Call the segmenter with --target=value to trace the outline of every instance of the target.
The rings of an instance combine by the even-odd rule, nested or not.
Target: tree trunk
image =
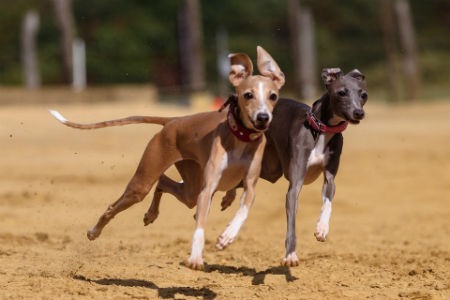
[[[182,84],[190,90],[193,91],[198,91],[205,88],[204,63],[202,41],[202,31],[200,5],[198,0],[185,0],[184,5],[179,15],[180,53],[180,57],[182,76]]]
[[[391,0],[381,0],[380,5],[380,22],[382,31],[382,35],[384,47],[386,58],[386,76],[388,87],[388,100],[392,102],[400,100],[400,79],[398,67],[399,64],[398,59],[398,51],[396,41],[396,28],[394,20],[393,6]]]
[[[299,68],[301,90],[300,97],[304,99],[310,99],[316,95],[317,89],[317,71],[315,41],[315,37],[313,17],[311,11],[307,8],[303,7],[300,12],[298,28],[299,26],[299,51],[300,61]]]
[[[403,69],[405,78],[406,92],[406,96],[408,100],[417,100],[419,95],[420,85],[420,77],[419,73],[417,49],[414,28],[410,8],[409,1],[405,0],[395,0],[395,11],[398,22],[400,39],[404,55],[403,60]]]
[[[301,77],[300,70],[301,70],[299,50],[300,40],[299,20],[300,12],[300,0],[288,0],[287,7],[288,11],[289,31],[290,37],[291,57],[294,68],[294,82],[295,86],[294,90],[297,95],[300,96],[302,91],[301,86]]]
[[[73,43],[74,29],[74,21],[73,17],[72,12],[71,0],[52,0],[54,5],[57,22],[58,27],[60,32],[61,54],[63,65],[64,74],[64,78],[66,83],[71,84],[73,80],[72,50]]]
[[[22,66],[23,70],[24,82],[27,88],[32,89],[39,87],[40,83],[40,78],[38,64],[36,41],[36,38],[39,27],[39,16],[37,12],[32,10],[27,12],[23,20],[22,27],[21,37],[22,53]]]
[[[299,0],[288,0],[288,15],[289,23],[292,54],[292,61],[294,66],[295,86],[295,91],[298,96],[303,99],[307,99],[315,96],[317,89],[317,83],[315,37],[313,19],[311,12],[308,8],[301,7]]]

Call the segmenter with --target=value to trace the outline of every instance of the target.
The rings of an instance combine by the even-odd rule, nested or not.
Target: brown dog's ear
[[[249,56],[243,53],[234,53],[229,55],[230,63],[231,67],[230,68],[229,79],[232,85],[236,87],[246,78],[251,75],[252,75],[253,71],[253,64]]]
[[[365,76],[357,69],[355,69],[351,71],[346,75],[348,75],[360,81],[364,81],[365,80]]]
[[[343,73],[341,69],[339,68],[325,68],[322,70],[321,77],[325,85],[329,85],[343,75]]]
[[[284,85],[285,81],[285,75],[281,70],[278,65],[268,52],[261,47],[257,45],[257,61],[258,69],[261,75],[269,77],[274,81],[278,89],[279,89]]]

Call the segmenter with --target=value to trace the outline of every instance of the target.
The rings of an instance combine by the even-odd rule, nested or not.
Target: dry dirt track
[[[143,227],[142,218],[149,205],[150,197],[115,218],[97,241],[89,242],[84,234],[109,204],[120,195],[133,172],[147,141],[160,128],[151,125],[133,126],[92,131],[80,131],[59,125],[47,112],[48,105],[4,106],[0,108],[0,299],[181,299],[450,299],[450,105],[448,100],[425,105],[391,106],[369,102],[367,109],[368,117],[361,125],[350,127],[345,134],[345,147],[339,176],[329,239],[326,243],[316,242],[313,233],[321,204],[320,195],[321,181],[302,190],[297,225],[300,266],[295,268],[280,267],[279,262],[284,253],[285,218],[283,198],[288,184],[283,179],[274,185],[259,180],[256,202],[238,239],[229,249],[219,252],[214,249],[214,241],[237,209],[237,200],[227,212],[220,212],[220,193],[215,197],[208,221],[205,255],[206,272],[192,271],[179,264],[188,256],[194,224],[193,213],[169,196],[164,196],[159,218],[151,226]],[[71,119],[79,121],[93,121],[134,114],[151,114],[170,115],[191,113],[179,109],[141,102],[129,103],[119,101],[112,103],[52,105]]]

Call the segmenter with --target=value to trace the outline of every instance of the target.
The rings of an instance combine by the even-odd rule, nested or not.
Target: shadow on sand
[[[75,275],[72,279],[102,285],[114,285],[128,287],[142,287],[155,290],[158,292],[158,297],[165,299],[175,299],[177,293],[186,296],[192,296],[206,300],[215,299],[218,294],[206,287],[199,288],[189,287],[169,287],[163,288],[159,287],[154,283],[150,281],[137,279],[121,279],[115,278],[91,279],[81,275]],[[254,268],[227,266],[213,264],[211,265],[206,265],[205,268],[206,273],[218,272],[224,274],[240,274],[244,276],[252,277],[252,285],[259,285],[263,284],[267,274],[278,275],[283,275],[288,283],[299,279],[292,275],[289,268],[282,266],[272,267],[265,270],[257,272]]]
[[[257,285],[264,284],[265,277],[269,274],[278,275],[284,275],[287,282],[291,282],[297,280],[298,278],[292,275],[289,268],[284,266],[278,266],[269,268],[263,271],[257,272],[254,268],[242,267],[227,266],[212,264],[214,265],[206,265],[205,272],[209,273],[212,272],[217,271],[221,273],[228,274],[241,274],[245,276],[253,277],[252,281],[252,285]]]
[[[175,294],[181,294],[185,296],[191,296],[196,297],[207,300],[214,299],[216,298],[217,294],[213,291],[205,287],[201,288],[185,287],[171,287],[161,288],[152,282],[151,281],[135,279],[117,279],[113,278],[109,279],[90,279],[85,277],[81,275],[74,275],[73,279],[101,285],[114,285],[128,287],[142,287],[152,289],[158,291],[158,297],[165,299],[175,299]]]

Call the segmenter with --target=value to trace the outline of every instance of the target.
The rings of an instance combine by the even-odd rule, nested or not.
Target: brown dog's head
[[[272,119],[272,112],[274,107],[278,100],[279,94],[279,89],[285,84],[285,78],[277,63],[274,60],[262,47],[257,46],[257,61],[258,69],[261,75],[252,75],[253,71],[253,65],[251,59],[244,53],[229,54],[231,66],[229,77],[230,82],[236,89],[241,120],[247,128],[259,131],[266,131]]]
[[[367,101],[368,97],[366,86],[365,77],[359,70],[355,69],[344,75],[340,68],[327,68],[322,70],[322,79],[328,91],[330,102],[333,112],[338,119],[347,121],[353,124],[357,124],[364,118],[365,114],[363,107]]]

